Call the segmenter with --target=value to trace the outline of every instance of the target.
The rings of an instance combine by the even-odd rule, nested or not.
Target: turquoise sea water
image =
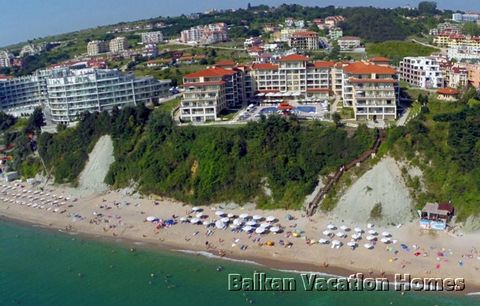
[[[0,220],[0,306],[9,305],[28,305],[43,306],[66,305],[111,306],[136,305],[207,305],[211,306],[220,305],[234,306],[239,305],[343,305],[423,305],[479,305],[480,301],[465,297],[449,295],[408,293],[402,296],[397,292],[306,292],[300,289],[296,292],[280,293],[265,292],[253,293],[232,292],[227,290],[227,273],[238,273],[250,277],[255,270],[267,272],[271,275],[292,277],[294,275],[266,269],[258,266],[167,251],[160,251],[137,247],[136,252],[130,252],[130,246],[112,241],[94,241],[77,236],[73,236]],[[224,267],[224,271],[215,271],[220,264]],[[297,284],[301,284],[299,277]]]

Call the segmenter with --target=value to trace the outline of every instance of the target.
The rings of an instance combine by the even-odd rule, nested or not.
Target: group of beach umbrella
[[[323,238],[319,240],[319,243],[324,245],[331,244],[331,248],[340,248],[343,244],[339,239],[343,239],[348,237],[348,234],[345,232],[350,232],[351,230],[348,226],[344,225],[340,226],[339,231],[335,232],[338,228],[333,224],[328,224],[327,229],[323,231],[323,235],[334,240],[331,240]],[[375,241],[377,241],[378,237],[378,232],[373,229],[374,225],[369,223],[366,227],[370,229],[366,233],[367,235],[365,238],[368,242],[363,245],[366,249],[373,249]],[[366,232],[359,227],[355,227],[353,230],[354,234],[351,234],[351,240],[345,244],[353,249],[358,248],[358,241],[362,239],[362,234]],[[383,232],[380,241],[386,244],[392,243],[391,234],[388,232]]]
[[[264,217],[259,215],[250,215],[246,213],[240,214],[239,216],[229,213],[228,214],[221,210],[216,210],[214,214],[219,219],[213,220],[207,220],[208,216],[203,213],[203,209],[199,207],[192,207],[192,213],[194,214],[194,218],[184,217],[180,218],[181,223],[190,223],[196,225],[203,225],[207,227],[213,227],[221,230],[229,228],[239,230],[250,233],[263,234],[270,232],[277,233],[281,231],[280,226],[273,226],[277,222],[277,218],[273,216]]]
[[[46,211],[58,212],[62,206],[66,205],[70,198],[62,195],[51,194],[47,192],[36,190],[27,189],[19,186],[13,186],[2,184],[0,186],[0,201],[9,202],[21,205],[24,205],[28,207],[48,210]]]

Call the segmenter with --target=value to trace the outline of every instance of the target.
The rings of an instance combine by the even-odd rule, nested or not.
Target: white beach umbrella
[[[217,211],[216,210],[215,215],[220,216],[224,216],[225,214],[225,212],[221,211]]]
[[[255,233],[260,234],[262,234],[266,232],[266,229],[261,227],[258,227],[255,231]]]
[[[319,239],[318,243],[319,242],[321,244],[328,244],[329,242],[329,240],[325,239]]]
[[[246,225],[251,226],[256,226],[257,224],[257,222],[253,221],[250,221],[246,222]]]
[[[368,249],[372,249],[373,247],[373,245],[369,243],[366,243],[365,245],[364,243],[364,247]]]
[[[234,216],[235,215],[230,213],[226,216],[229,218],[233,218]]]
[[[187,218],[185,217],[181,217],[179,220],[182,222],[186,222],[187,220]]]
[[[262,219],[263,219],[263,217],[259,215],[254,215],[252,218],[253,220],[258,221]]]
[[[332,231],[328,230],[324,230],[326,231],[323,231],[323,235],[328,236],[329,236],[333,234]]]
[[[240,219],[245,219],[249,217],[249,214],[245,213],[241,214],[239,216]]]
[[[230,223],[229,228],[236,229],[240,227],[240,225],[231,224]]]
[[[220,220],[217,220],[215,223],[216,228],[220,229],[224,229],[226,227],[225,223]]]
[[[346,235],[346,234],[342,232],[340,232],[336,233],[336,236],[339,237],[345,237]]]
[[[370,223],[368,223],[367,225],[367,229],[368,228],[370,229],[374,227],[374,225]]]
[[[203,209],[199,207],[192,207],[192,211],[197,212],[204,210]]]
[[[382,242],[386,244],[390,243],[391,242],[390,238],[385,237],[381,239],[381,243]]]
[[[354,233],[351,237],[355,240],[359,240],[361,238],[361,234],[357,233],[355,235]]]
[[[202,218],[206,216],[206,215],[200,212],[196,214],[196,217],[201,219]]]
[[[242,230],[246,232],[248,232],[252,231],[253,227],[246,225],[248,226],[243,227]]]
[[[151,222],[157,221],[158,219],[158,217],[154,216],[148,216],[146,219],[146,221]]]
[[[355,227],[354,231],[357,233],[363,233],[363,230],[361,228],[357,227]]]
[[[351,242],[347,242],[347,244],[349,247],[353,247],[352,248],[357,246],[358,244],[354,241],[349,241]]]
[[[260,227],[267,229],[269,226],[270,228],[270,224],[268,223],[262,223],[261,222]]]
[[[329,230],[335,230],[336,228],[336,226],[332,224],[328,224],[327,227]]]
[[[378,233],[374,230],[370,230],[367,232],[371,235],[377,235]]]
[[[273,222],[277,219],[273,216],[268,216],[266,219],[267,222]]]
[[[372,235],[370,235],[365,238],[369,241],[372,241],[376,239],[376,237]]]
[[[192,218],[190,221],[190,223],[194,224],[198,224],[200,221],[200,219],[196,218]]]
[[[204,220],[202,224],[207,227],[212,225],[214,223],[211,221],[206,220],[205,222]]]
[[[242,225],[243,223],[244,222],[239,219],[234,219],[233,222],[234,225]]]
[[[229,223],[230,221],[230,219],[226,217],[222,218],[219,220],[224,223]]]
[[[280,230],[280,228],[276,226],[273,227],[272,228],[271,226],[270,231],[274,233],[278,233]]]
[[[348,226],[344,225],[340,226],[340,229],[343,231],[350,231],[350,228]]]
[[[385,231],[385,232],[382,233],[382,236],[386,237],[390,237],[392,235],[390,233]]]
[[[332,243],[332,247],[338,247],[342,246],[342,242],[337,240],[333,240]]]

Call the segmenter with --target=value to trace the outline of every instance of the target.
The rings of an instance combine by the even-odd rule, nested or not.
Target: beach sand
[[[191,213],[191,207],[169,199],[139,199],[126,196],[119,191],[110,191],[102,195],[96,194],[87,195],[77,200],[58,200],[56,205],[66,202],[57,212],[45,210],[53,204],[46,205],[43,209],[30,207],[15,202],[36,202],[22,195],[32,195],[36,189],[28,186],[8,190],[6,194],[0,192],[0,214],[8,218],[41,225],[53,229],[86,234],[95,237],[105,237],[143,243],[155,247],[165,247],[177,250],[203,251],[230,258],[254,261],[276,269],[318,272],[345,276],[355,273],[361,272],[368,276],[387,276],[391,278],[394,273],[408,273],[415,277],[465,278],[465,293],[479,291],[480,285],[480,254],[475,247],[479,247],[480,233],[471,233],[458,237],[446,232],[432,232],[421,230],[416,222],[406,224],[401,227],[388,227],[374,228],[377,232],[389,231],[398,242],[389,246],[399,251],[395,253],[386,249],[386,245],[378,241],[373,251],[363,248],[366,234],[359,242],[360,246],[355,251],[345,245],[350,239],[351,232],[347,232],[348,238],[336,238],[344,243],[343,247],[334,250],[328,245],[306,243],[311,239],[317,241],[322,238],[326,238],[322,233],[331,222],[338,227],[344,224],[352,228],[359,226],[368,231],[366,224],[350,223],[338,217],[320,214],[310,218],[303,216],[302,212],[278,210],[270,211],[235,209],[222,209],[225,213],[239,215],[246,212],[250,215],[275,216],[285,229],[283,233],[261,235],[242,232],[234,233],[229,229],[223,230],[213,229],[207,237],[207,229],[204,225],[183,224],[179,222],[174,226],[157,229],[154,224],[145,221],[146,216],[155,216],[164,220],[174,217],[183,217]],[[42,198],[49,198],[46,194],[69,197],[69,188],[54,187],[48,186],[45,190]],[[209,219],[216,219],[214,207],[202,207]],[[286,237],[287,233],[294,230],[304,232],[300,237]],[[280,240],[293,243],[291,247],[281,246]],[[401,248],[399,244],[406,244],[409,248],[408,252]],[[275,246],[266,246],[265,241],[273,241]],[[295,218],[289,221],[284,217],[289,214]],[[15,192],[24,197],[14,197]],[[24,193],[23,189],[32,190]],[[8,186],[16,186],[13,182]],[[241,246],[247,246],[242,251]]]

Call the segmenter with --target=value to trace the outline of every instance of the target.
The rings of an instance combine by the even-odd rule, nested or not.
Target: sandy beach
[[[254,261],[276,269],[310,271],[346,276],[359,271],[369,276],[381,276],[390,277],[396,273],[408,273],[415,277],[464,278],[466,287],[464,293],[479,292],[480,280],[478,276],[480,269],[480,254],[478,249],[479,233],[465,234],[459,237],[447,232],[430,232],[421,230],[416,222],[408,223],[400,227],[377,227],[367,228],[367,224],[354,223],[340,218],[319,213],[312,218],[305,218],[300,211],[272,211],[246,210],[241,207],[233,209],[220,208],[225,215],[217,216],[218,207],[199,207],[203,215],[199,224],[192,224],[190,220],[196,217],[191,206],[167,199],[143,199],[127,196],[118,191],[110,191],[104,194],[92,194],[79,198],[70,197],[72,189],[48,186],[42,192],[37,188],[16,183],[0,184],[0,214],[5,217],[64,231],[87,234],[96,237],[125,240],[178,250],[189,250],[237,259]],[[218,220],[230,214],[235,216],[231,220],[246,213],[250,216],[258,215],[263,217],[262,224],[269,215],[277,219],[269,225],[281,228],[281,233],[256,234],[230,228],[219,229],[214,226],[207,227],[200,222]],[[354,250],[347,245],[357,226],[365,231]],[[175,225],[162,226],[157,222],[147,222],[146,217],[155,217],[163,221],[173,218]],[[376,231],[373,249],[366,249],[368,231]],[[338,240],[343,246],[333,249],[331,244],[321,245],[319,239]],[[382,235],[386,230],[391,236],[389,244],[381,243]],[[329,227],[337,227],[332,231],[333,237],[326,237],[323,232]],[[336,236],[341,231],[346,237]],[[292,216],[291,220],[287,220],[286,215]],[[350,230],[341,230],[342,225]]]

